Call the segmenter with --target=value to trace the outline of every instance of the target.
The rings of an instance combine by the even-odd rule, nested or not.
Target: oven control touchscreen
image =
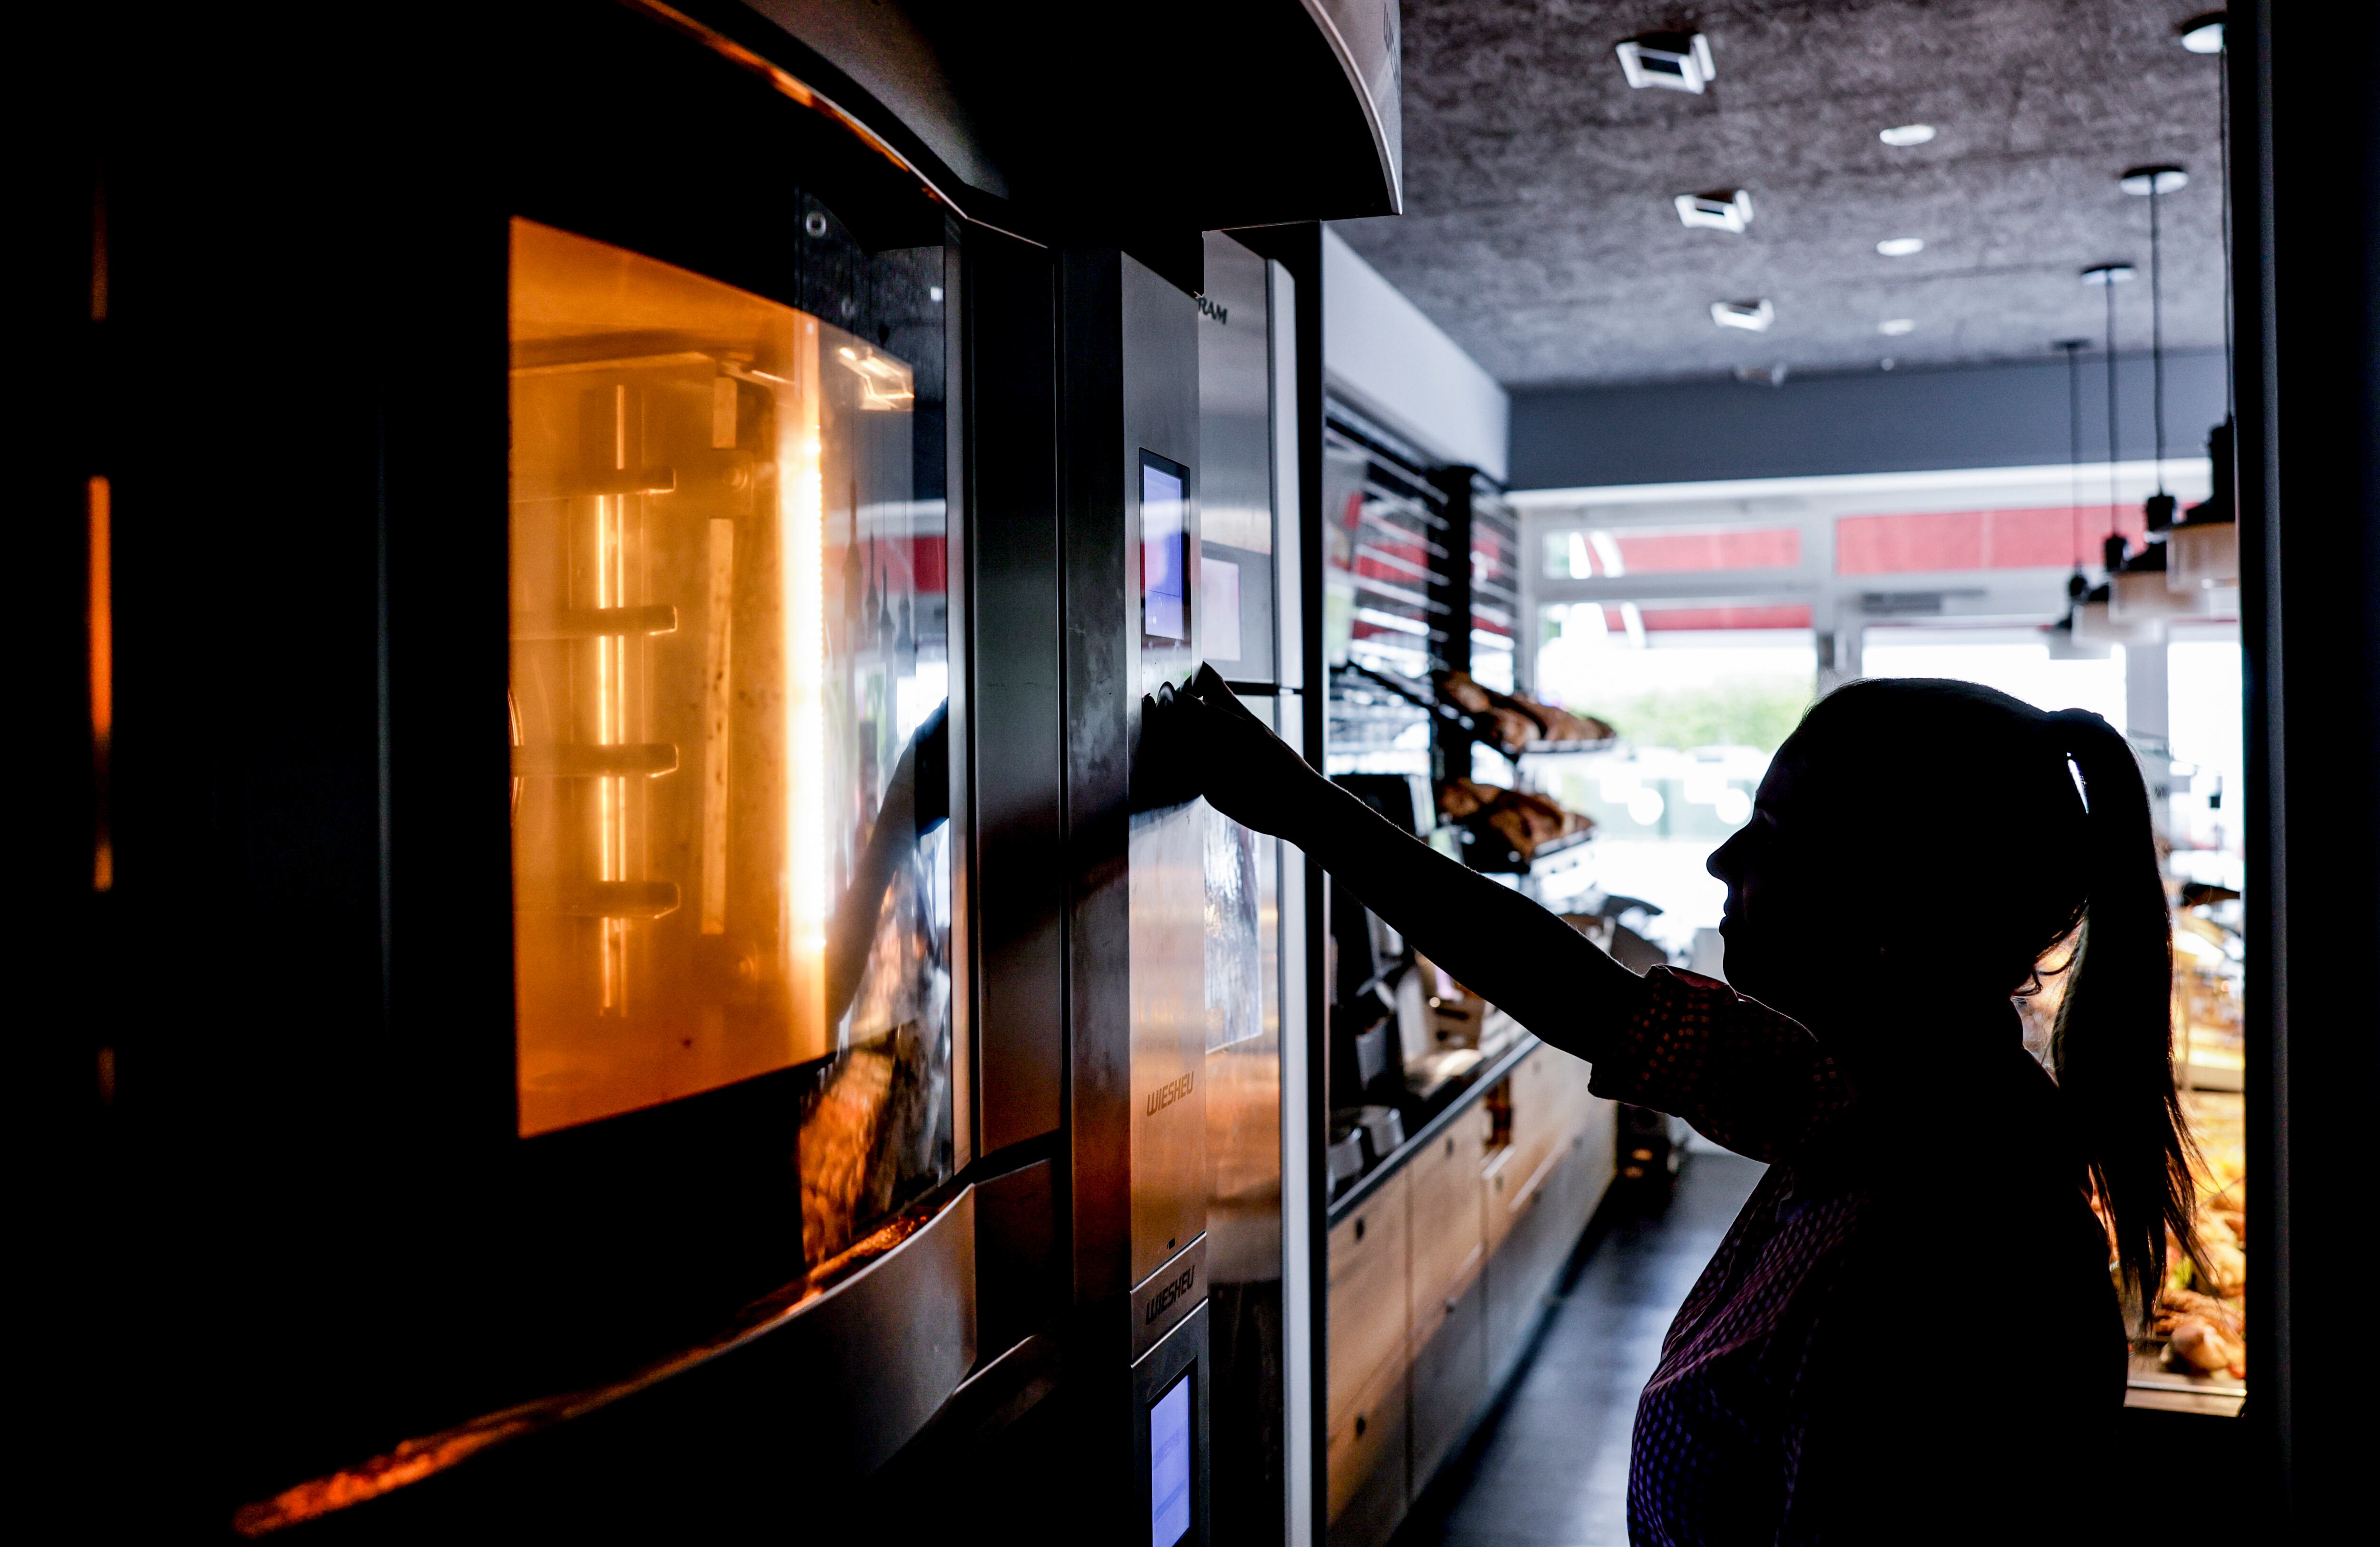
[[[1150,1407],[1149,1431],[1151,1533],[1150,1547],[1173,1547],[1189,1534],[1192,1523],[1191,1485],[1193,1467],[1191,1426],[1192,1377],[1186,1372]]]
[[[1187,500],[1187,469],[1144,451],[1140,458],[1140,587],[1144,650],[1187,652],[1192,640],[1190,560],[1191,530]]]

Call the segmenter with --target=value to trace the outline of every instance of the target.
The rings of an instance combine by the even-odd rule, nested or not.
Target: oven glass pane
[[[512,271],[511,693],[519,1132],[526,1137],[622,1114],[788,1067],[815,1064],[801,1140],[806,1249],[813,1263],[840,1249],[919,1178],[948,1164],[950,871],[942,505],[916,490],[917,367],[886,341],[935,337],[930,320],[856,335],[801,311],[625,250],[525,221],[514,222]],[[877,277],[870,306],[898,309],[901,286]]]

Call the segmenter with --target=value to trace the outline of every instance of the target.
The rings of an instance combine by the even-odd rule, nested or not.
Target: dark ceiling
[[[2169,347],[2220,347],[2222,333],[2216,58],[2184,51],[2176,27],[2211,0],[1715,0],[1684,12],[1610,0],[1404,0],[1405,214],[1334,227],[1508,387],[1688,378],[1783,364],[1799,372],[2038,358],[2060,336],[2102,336],[2104,296],[2076,277],[2097,262],[2136,262],[2139,282],[2119,288],[2119,349],[2145,349],[2149,335],[2149,209],[2117,185],[2126,166],[2168,161],[2190,170],[2190,186],[2163,199],[2166,340]],[[1612,45],[1636,32],[1685,24],[1709,35],[1717,76],[1704,95],[1627,87]],[[1734,186],[1750,190],[1755,216],[1743,235],[1682,226],[1673,196]],[[1715,326],[1712,301],[1770,298],[1777,320],[1765,335]],[[1930,144],[1894,150],[1877,133],[1913,121],[1938,128]],[[1913,235],[1927,244],[1913,257],[1880,257],[1878,240]],[[1888,318],[1915,323],[1900,337],[1878,333]]]

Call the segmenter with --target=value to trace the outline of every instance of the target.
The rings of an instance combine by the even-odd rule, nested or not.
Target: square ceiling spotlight
[[[1629,86],[1639,89],[1655,87],[1701,94],[1716,72],[1707,37],[1700,32],[1651,32],[1635,36],[1615,46]]]
[[[1676,197],[1674,203],[1682,224],[1689,227],[1704,227],[1742,233],[1753,217],[1752,204],[1747,190],[1732,189],[1699,194],[1682,194]]]
[[[1714,322],[1721,326],[1765,333],[1773,323],[1775,314],[1772,303],[1766,298],[1754,301],[1721,301],[1711,303],[1710,311]]]

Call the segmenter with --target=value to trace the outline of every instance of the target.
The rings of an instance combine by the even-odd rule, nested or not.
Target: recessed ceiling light
[[[1878,324],[1878,333],[1888,336],[1900,336],[1912,333],[1916,325],[1912,319],[1899,318],[1882,321]]]
[[[1661,88],[1700,94],[1716,73],[1708,39],[1701,32],[1649,32],[1616,44],[1616,52],[1631,88]]]
[[[1887,257],[1902,257],[1913,255],[1923,250],[1925,244],[1922,238],[1901,237],[1880,240],[1876,245],[1876,252]]]
[[[1934,126],[1920,123],[1888,128],[1880,131],[1879,139],[1886,144],[1897,148],[1907,148],[1924,144],[1935,139],[1937,131]]]
[[[2194,17],[2180,25],[2180,41],[2183,47],[2193,54],[2211,55],[2222,53],[2226,43],[2224,12],[2217,11]]]
[[[1710,311],[1714,322],[1719,325],[1756,332],[1766,332],[1773,323],[1775,314],[1772,303],[1767,298],[1754,301],[1722,301],[1711,303]]]
[[[2177,165],[2161,164],[2133,167],[2122,174],[2119,183],[2125,192],[2137,196],[2176,192],[2187,185],[2188,177],[2184,169]]]
[[[1742,234],[1753,217],[1752,202],[1747,192],[1739,189],[1701,194],[1678,195],[1673,202],[1682,224],[1690,227],[1705,227]]]

